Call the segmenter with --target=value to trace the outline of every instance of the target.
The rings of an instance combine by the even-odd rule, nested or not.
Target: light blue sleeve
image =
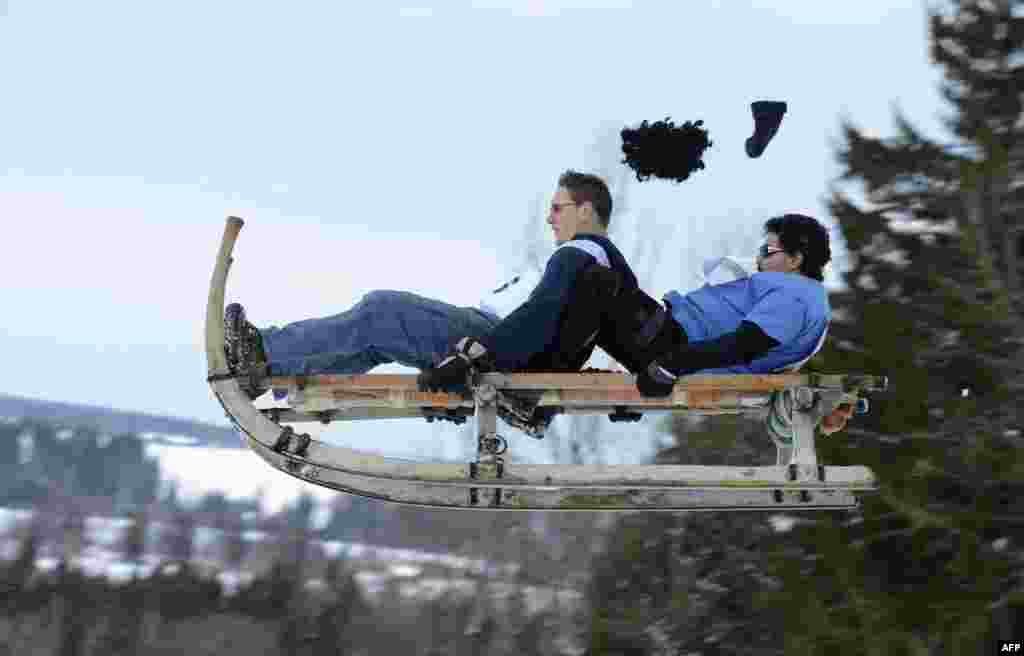
[[[808,319],[808,309],[803,300],[791,293],[779,288],[770,290],[760,298],[743,320],[752,322],[759,326],[767,335],[775,339],[782,344],[787,344],[795,341],[802,331]]]

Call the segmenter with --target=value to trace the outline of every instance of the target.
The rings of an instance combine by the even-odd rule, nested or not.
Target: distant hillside
[[[104,433],[114,434],[131,433],[140,435],[150,444],[181,445],[223,448],[242,448],[241,438],[233,428],[185,419],[85,405],[34,399],[0,394],[0,416],[37,419],[77,426],[92,426]]]

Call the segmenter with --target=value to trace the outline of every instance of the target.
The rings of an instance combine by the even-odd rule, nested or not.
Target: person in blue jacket
[[[757,252],[757,273],[721,284],[704,286],[685,295],[672,291],[664,295],[665,308],[672,319],[672,330],[681,333],[681,342],[652,356],[638,376],[636,385],[647,396],[667,396],[677,376],[695,373],[772,373],[804,360],[817,350],[832,320],[822,269],[831,258],[828,230],[813,217],[791,213],[769,219],[764,226],[765,240]]]

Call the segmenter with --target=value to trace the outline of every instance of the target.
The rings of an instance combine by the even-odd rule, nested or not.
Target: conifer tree
[[[815,614],[810,623],[790,606],[786,636],[795,644],[860,645],[858,653],[922,652],[977,653],[1010,613],[1019,617],[1024,600],[1011,582],[1020,578],[1007,555],[994,545],[1005,539],[1019,546],[1024,508],[1024,461],[1019,457],[1022,355],[1019,265],[1014,239],[1020,220],[1013,211],[1022,152],[1017,146],[1021,108],[1017,92],[1024,70],[1017,64],[1024,42],[1024,20],[1013,15],[1009,2],[955,2],[950,12],[934,10],[930,20],[933,56],[948,78],[942,90],[956,111],[947,124],[965,148],[952,148],[927,137],[898,113],[895,139],[873,139],[846,122],[838,157],[845,168],[841,181],[862,183],[867,201],[860,202],[836,187],[829,204],[853,257],[844,290],[831,296],[834,322],[822,359],[826,370],[888,374],[893,387],[845,432],[819,442],[819,452],[827,462],[870,465],[881,478],[881,495],[867,498],[862,518],[824,514],[792,534],[799,547],[776,560],[775,571],[786,587],[775,600],[808,599]]]
[[[249,551],[249,546],[246,542],[244,536],[245,527],[242,515],[237,509],[232,509],[218,521],[218,527],[222,531],[221,538],[221,557],[226,568],[231,571],[237,572],[241,570],[242,565]]]
[[[948,125],[963,147],[953,148],[924,136],[906,117],[897,114],[895,139],[873,139],[846,122],[837,156],[846,169],[840,181],[862,183],[865,201],[834,188],[829,206],[852,256],[843,291],[832,293],[833,323],[827,345],[805,370],[878,373],[891,377],[891,391],[872,400],[872,413],[858,417],[845,432],[818,440],[819,454],[826,463],[870,465],[881,479],[881,494],[866,498],[862,514],[834,513],[795,514],[796,528],[783,534],[765,531],[763,521],[702,514],[685,522],[690,538],[679,547],[692,564],[677,571],[677,587],[687,590],[683,612],[676,616],[676,646],[692,651],[708,646],[682,640],[705,636],[727,652],[729,633],[748,639],[739,649],[791,654],[978,653],[1022,620],[1020,552],[1024,514],[1024,459],[1020,458],[1022,391],[1021,221],[1019,214],[1021,187],[1021,50],[1024,45],[1024,22],[1009,2],[954,2],[950,11],[933,10],[930,21],[933,58],[947,73],[944,93],[956,110]],[[622,593],[627,571],[601,568],[595,580],[595,629],[623,619],[651,593],[648,585],[633,579],[638,595]],[[625,558],[631,571],[655,556],[658,539],[652,525],[628,541],[628,528],[621,526],[609,558]],[[654,614],[623,626],[622,631],[650,628]]]
[[[343,653],[351,642],[349,634],[354,618],[365,611],[367,606],[362,597],[352,572],[341,558],[334,558],[328,563],[324,577],[329,597],[328,601],[315,617],[315,639],[314,652],[316,656]]]
[[[69,567],[66,561],[60,561],[57,570],[56,583],[57,593],[53,601],[56,606],[56,630],[58,634],[58,642],[56,652],[59,656],[84,656],[86,652],[86,639],[89,627],[95,616],[95,608],[88,603],[89,584],[80,573]]]
[[[136,568],[140,565],[146,552],[147,534],[149,526],[149,516],[144,510],[139,510],[131,514],[131,523],[123,530],[120,541],[120,548],[122,557]]]
[[[36,562],[38,558],[42,540],[42,524],[37,518],[28,522],[22,538],[14,561],[4,567],[3,588],[3,610],[8,613],[17,614],[30,594],[29,588],[36,573]]]
[[[110,603],[105,607],[107,617],[106,630],[100,635],[95,648],[98,652],[115,656],[133,656],[139,653],[142,642],[143,625],[145,613],[145,587],[147,583],[134,578],[125,584],[111,586],[107,592],[110,596]]]

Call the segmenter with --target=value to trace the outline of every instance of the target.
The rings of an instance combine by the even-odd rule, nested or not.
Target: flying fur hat
[[[636,172],[638,181],[643,181],[651,177],[674,180],[681,183],[692,173],[705,167],[702,157],[705,150],[712,145],[707,130],[701,128],[703,121],[699,120],[694,123],[687,121],[678,127],[667,117],[650,125],[645,119],[637,128],[625,128],[620,132],[623,141],[622,150],[625,156],[623,162]]]

